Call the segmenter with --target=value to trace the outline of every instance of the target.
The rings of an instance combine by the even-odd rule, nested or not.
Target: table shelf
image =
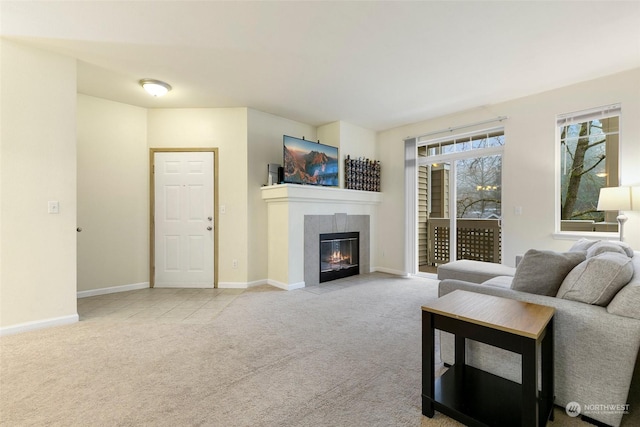
[[[435,389],[434,408],[440,412],[453,418],[460,420],[465,424],[471,426],[491,425],[496,426],[514,426],[521,425],[522,411],[520,384],[478,369],[468,365],[459,366],[454,364],[441,376],[435,380]]]

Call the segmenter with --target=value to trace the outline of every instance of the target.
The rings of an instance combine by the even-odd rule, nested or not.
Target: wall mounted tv
[[[283,138],[283,155],[284,183],[291,183],[328,186],[339,186],[338,173],[338,148],[306,140],[284,135]]]

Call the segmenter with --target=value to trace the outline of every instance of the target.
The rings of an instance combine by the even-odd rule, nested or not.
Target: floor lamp
[[[620,211],[627,211],[632,209],[632,187],[606,187],[600,189],[597,211],[611,211],[615,210]],[[619,226],[620,241],[624,241],[623,233],[624,223],[628,220],[627,216],[620,212],[617,219]]]

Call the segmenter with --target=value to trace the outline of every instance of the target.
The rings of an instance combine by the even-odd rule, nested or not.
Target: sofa
[[[640,252],[632,250],[618,241],[627,257],[624,274],[603,267],[603,263],[614,258],[618,264],[625,263],[625,257],[593,249],[597,247],[611,247],[611,242],[601,242],[581,239],[566,254],[547,251],[527,251],[516,268],[476,261],[460,260],[438,267],[439,297],[458,289],[554,307],[554,362],[555,404],[562,407],[574,402],[579,404],[582,415],[604,424],[617,427],[628,410],[628,397],[640,346]],[[521,382],[521,355],[474,341],[466,340],[467,364],[517,382]],[[449,365],[454,364],[454,340],[453,335],[440,331],[440,353],[442,361]],[[559,268],[553,261],[564,256],[572,259],[550,278],[549,272]],[[607,289],[593,292],[593,280],[607,283]],[[549,289],[544,289],[544,282],[552,282],[561,280]],[[523,282],[534,288],[531,292],[521,286]]]

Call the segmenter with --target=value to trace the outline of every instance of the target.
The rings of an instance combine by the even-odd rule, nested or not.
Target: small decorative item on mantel
[[[356,159],[347,155],[345,159],[345,188],[348,189],[379,192],[381,191],[380,182],[381,184],[381,165],[380,161],[360,157]]]

